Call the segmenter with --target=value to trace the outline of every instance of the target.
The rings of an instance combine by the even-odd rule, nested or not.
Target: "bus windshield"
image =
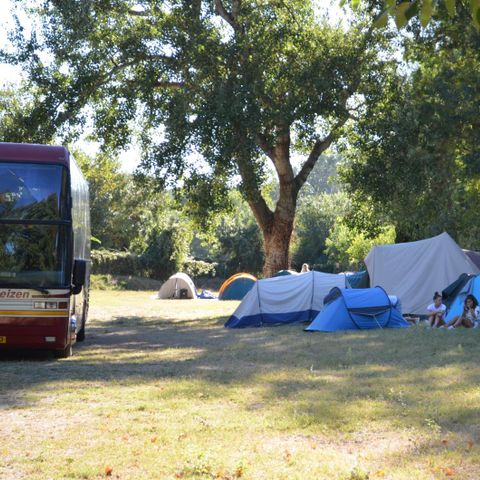
[[[67,219],[66,193],[67,189],[67,173],[65,168],[59,165],[53,165],[0,162],[0,219],[27,220],[54,220]]]
[[[54,287],[65,286],[67,282],[66,272],[68,263],[67,254],[68,231],[65,225],[36,225],[14,224],[1,224],[0,229],[0,286],[12,286],[25,287],[29,285],[35,285],[43,287]]]
[[[34,285],[42,287],[52,287],[65,286],[67,282],[69,231],[68,227],[70,218],[67,197],[68,177],[66,168],[60,165],[28,163],[4,162],[0,160],[0,286],[14,286],[19,288]]]

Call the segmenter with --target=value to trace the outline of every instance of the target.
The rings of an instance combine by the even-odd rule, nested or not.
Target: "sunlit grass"
[[[216,478],[221,479],[395,479],[480,478],[480,370],[478,366],[479,330],[429,331],[419,326],[405,331],[364,331],[349,333],[320,334],[304,333],[302,325],[233,331],[222,328],[225,320],[232,313],[238,302],[157,300],[154,292],[96,291],[93,295],[86,342],[76,345],[73,358],[57,361],[47,355],[11,356],[2,359],[0,375],[0,479],[86,479],[111,478],[132,479]]]

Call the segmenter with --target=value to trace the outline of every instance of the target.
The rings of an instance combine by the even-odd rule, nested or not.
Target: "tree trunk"
[[[275,219],[273,223],[271,231],[267,232],[263,232],[264,240],[265,260],[263,273],[265,277],[270,277],[277,271],[290,268],[290,261],[289,250],[291,237],[293,229],[294,215],[293,213],[289,218]]]
[[[287,185],[280,183],[280,197],[276,206],[275,213],[265,208],[261,202],[249,202],[251,208],[262,231],[264,244],[265,258],[263,273],[264,277],[270,277],[277,271],[290,268],[290,261],[289,248],[294,225],[296,207],[297,193],[295,186],[291,183]]]
[[[249,204],[262,231],[264,243],[265,259],[263,273],[264,277],[270,277],[277,271],[290,268],[289,248],[294,225],[297,198],[299,189],[299,184],[296,180],[290,160],[290,133],[289,126],[285,123],[277,127],[277,135],[274,147],[269,147],[265,138],[259,134],[257,140],[264,151],[272,161],[277,173],[279,182],[279,197],[274,213],[269,209],[265,201],[259,192],[255,195],[250,195]],[[242,167],[242,162],[238,162],[243,180],[248,179],[247,175],[251,175],[251,171]]]

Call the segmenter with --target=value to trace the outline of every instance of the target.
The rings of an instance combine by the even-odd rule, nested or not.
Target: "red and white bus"
[[[74,159],[65,147],[27,144],[0,143],[0,350],[8,349],[33,348],[54,350],[59,358],[72,355],[72,344],[85,338],[85,326],[88,314],[90,258],[90,222],[88,185]]]

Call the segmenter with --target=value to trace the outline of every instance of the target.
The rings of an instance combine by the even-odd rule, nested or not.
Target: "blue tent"
[[[218,300],[242,300],[249,291],[250,291],[257,280],[254,276],[247,273],[242,272],[233,275],[223,283],[219,291]]]
[[[325,307],[305,330],[310,331],[328,331],[385,328],[403,328],[409,326],[408,322],[404,319],[398,310],[394,307],[385,291],[380,287],[360,289],[347,289],[335,287],[325,299]]]
[[[466,296],[470,294],[474,296],[480,302],[480,275],[477,275],[468,280],[463,287],[456,296],[451,303],[448,311],[446,316],[446,320],[449,321],[453,319],[454,317],[462,314],[465,300]]]
[[[368,288],[370,284],[369,276],[367,271],[365,270],[361,270],[363,271],[356,272],[347,276],[347,280],[348,284],[351,288],[357,288],[355,289],[364,288]]]

